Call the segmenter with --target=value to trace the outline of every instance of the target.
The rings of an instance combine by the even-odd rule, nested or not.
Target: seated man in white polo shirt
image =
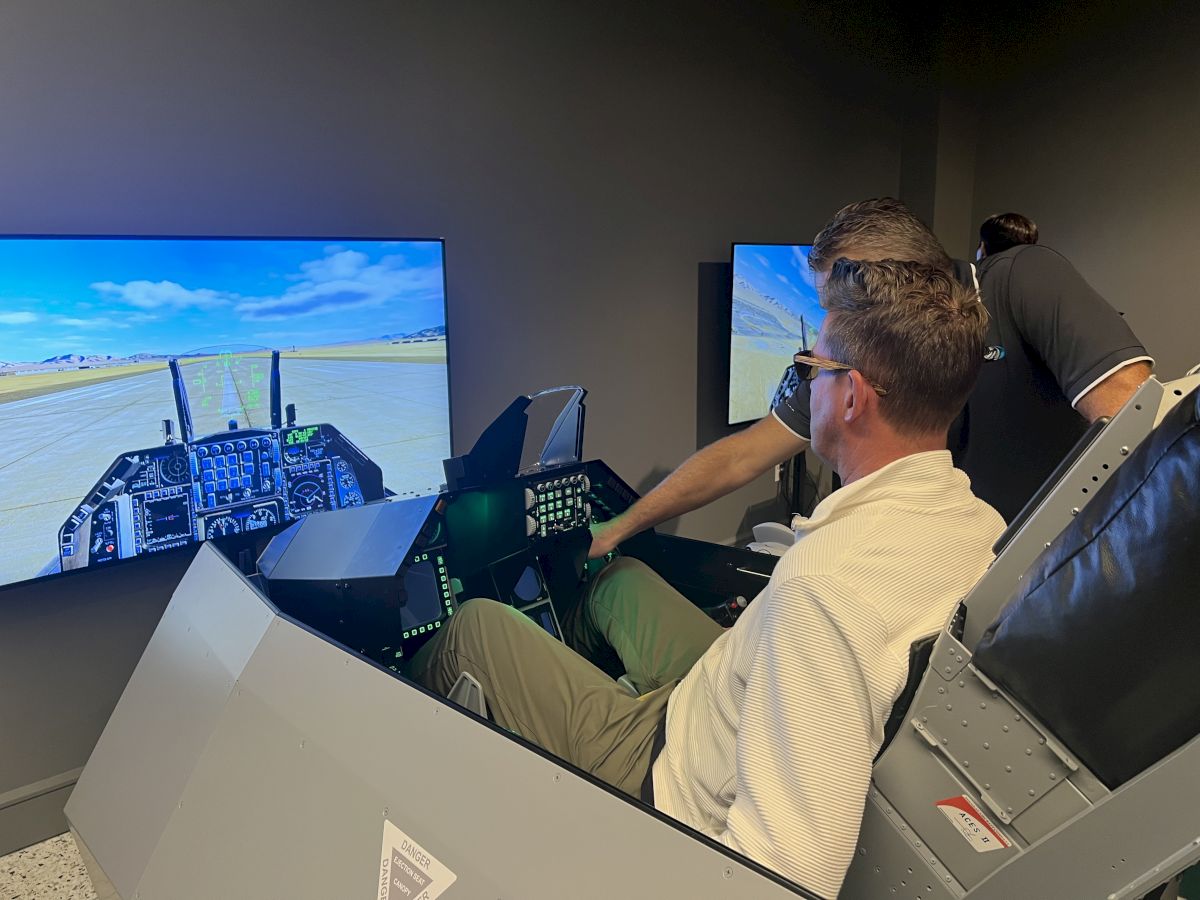
[[[977,296],[940,268],[900,262],[836,262],[821,297],[828,312],[812,357],[797,357],[798,371],[811,382],[813,447],[842,477],[843,487],[820,503],[760,594],[731,628],[724,631],[641,563],[622,558],[602,571],[577,615],[565,626],[572,651],[508,606],[486,600],[470,600],[413,660],[411,677],[444,694],[465,670],[480,680],[495,722],[811,890],[832,898],[840,889],[858,832],[872,765],[889,713],[905,682],[910,643],[939,629],[992,560],[991,547],[1005,525],[998,514],[972,494],[968,478],[952,466],[946,432],[971,391],[982,360],[987,316]],[[583,656],[615,650],[642,696],[634,699]]]

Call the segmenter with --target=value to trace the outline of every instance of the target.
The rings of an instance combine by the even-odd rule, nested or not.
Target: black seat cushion
[[[1196,670],[1200,655],[1200,392],[1193,391],[1164,419],[1028,571],[1018,592],[984,634],[973,659],[980,670],[1007,689],[1110,788],[1115,788],[1200,733],[1200,681]]]
[[[934,634],[917,640],[910,645],[908,671],[906,682],[893,706],[888,719],[885,723],[883,741],[875,757],[876,762],[888,747],[908,717],[909,711],[921,681],[929,665],[933,648],[938,636]]]

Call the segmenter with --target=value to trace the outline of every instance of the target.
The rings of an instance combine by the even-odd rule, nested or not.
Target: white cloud
[[[19,325],[32,323],[38,319],[37,315],[31,312],[25,311],[20,311],[9,313],[0,313],[0,324],[9,325]]]
[[[780,273],[776,273],[776,278],[781,282],[790,287],[793,286],[791,282],[784,274]]]
[[[228,305],[235,299],[234,295],[207,289],[190,290],[172,281],[149,282],[143,279],[121,284],[106,282],[98,282],[91,285],[93,289],[114,299],[144,310],[165,309],[184,309],[188,308],[207,309]]]
[[[770,263],[768,259],[763,255],[758,253],[753,253],[754,257],[757,259],[760,264],[769,269],[770,267]]]
[[[365,253],[337,248],[327,248],[328,255],[323,259],[302,263],[301,268],[308,280],[317,283],[353,279],[362,271],[368,267],[369,259]]]
[[[802,272],[806,271],[809,267],[808,266],[807,260],[798,246],[792,246],[792,261],[796,268]]]
[[[340,312],[351,309],[375,308],[398,301],[428,299],[440,296],[442,285],[441,269],[435,266],[420,269],[406,268],[402,256],[385,256],[373,265],[363,253],[328,247],[326,258],[302,264],[305,279],[277,297],[243,298],[234,308],[244,321],[275,321]]]

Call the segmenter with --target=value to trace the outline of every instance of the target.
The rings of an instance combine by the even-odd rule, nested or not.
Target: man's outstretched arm
[[[1090,423],[1103,416],[1111,417],[1117,413],[1137,390],[1153,374],[1149,362],[1137,361],[1124,366],[1111,374],[1080,397],[1075,400],[1075,407]]]
[[[749,428],[705,447],[691,456],[663,481],[622,514],[609,521],[593,526],[593,541],[589,555],[591,559],[603,556],[629,537],[662,522],[698,508],[741,487],[778,464],[803,451],[809,444],[770,414]]]

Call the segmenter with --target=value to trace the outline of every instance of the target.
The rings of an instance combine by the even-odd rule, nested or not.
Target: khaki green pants
[[[445,696],[464,670],[479,681],[495,722],[635,797],[649,768],[654,732],[665,714],[670,692],[722,631],[720,627],[643,563],[622,557],[601,571],[581,605],[564,623],[565,638],[579,653],[556,640],[527,617],[504,604],[482,599],[468,601],[413,659],[408,674],[419,683]],[[613,652],[619,658],[631,682],[644,694],[635,699],[583,655],[602,656]]]

